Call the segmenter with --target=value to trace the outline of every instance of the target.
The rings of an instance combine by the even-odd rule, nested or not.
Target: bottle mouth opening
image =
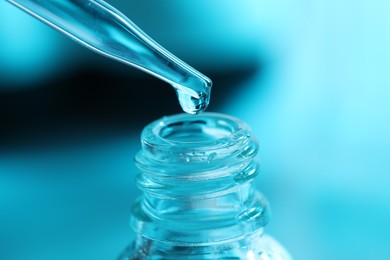
[[[234,133],[236,127],[230,122],[225,119],[213,120],[208,119],[210,118],[199,118],[191,116],[191,117],[176,121],[168,122],[163,126],[159,130],[158,134],[161,138],[166,140],[170,142],[185,143],[194,143],[215,141],[221,139],[225,138],[229,136]]]
[[[197,115],[182,114],[165,117],[152,123],[144,129],[142,137],[143,141],[151,145],[154,145],[160,147],[163,145],[167,145],[176,147],[181,146],[181,147],[194,148],[208,147],[216,145],[220,146],[232,140],[237,139],[236,135],[240,132],[248,129],[248,127],[242,122],[235,118],[229,116],[216,113],[204,113]]]
[[[186,164],[195,162],[204,163],[209,163],[216,160],[228,160],[239,157],[239,158],[252,157],[257,149],[257,142],[251,134],[247,125],[241,121],[233,117],[217,113],[203,113],[198,115],[181,114],[165,117],[153,122],[144,128],[141,138],[142,140],[142,151],[136,158],[137,165],[147,167],[147,163],[143,164],[144,159],[155,161],[162,163],[173,163]]]

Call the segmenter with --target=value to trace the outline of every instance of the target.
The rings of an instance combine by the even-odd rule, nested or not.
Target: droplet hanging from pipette
[[[197,92],[195,91],[196,87],[194,86],[188,86],[193,88],[191,88],[180,86],[179,88],[176,84],[172,84],[173,88],[175,88],[179,102],[184,112],[191,114],[197,114],[201,112],[205,111],[210,101],[211,89],[212,84],[211,81],[206,81],[205,79],[204,84],[204,89]]]
[[[178,95],[179,102],[182,108],[186,113],[193,114],[197,114],[204,111],[207,107],[209,102],[209,96],[203,93],[200,93],[199,97],[195,97],[183,92],[179,90],[177,92],[177,97]]]

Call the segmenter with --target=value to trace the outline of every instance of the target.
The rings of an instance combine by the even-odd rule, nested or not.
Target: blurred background
[[[214,83],[209,111],[231,114],[247,122],[260,140],[261,173],[256,184],[270,202],[273,217],[266,230],[281,242],[296,259],[390,259],[390,168],[389,164],[390,154],[390,1],[317,0],[273,1],[263,0],[209,1],[205,0],[127,1],[107,1],[119,9],[148,34],[168,50],[212,79]],[[182,112],[173,90],[169,85],[133,68],[101,56],[85,48],[6,2],[0,1],[0,259],[8,260],[29,259],[114,259],[134,236],[128,224],[131,203],[139,193],[134,180],[137,170],[133,163],[133,157],[140,147],[139,134],[146,124],[163,116]]]

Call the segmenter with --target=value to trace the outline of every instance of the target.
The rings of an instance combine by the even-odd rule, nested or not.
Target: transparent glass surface
[[[183,114],[162,118],[145,127],[142,133],[142,150],[136,155],[135,162],[141,172],[138,176],[137,183],[143,194],[133,206],[131,225],[138,237],[119,259],[267,259],[291,259],[284,249],[272,238],[264,234],[264,228],[269,219],[267,201],[255,188],[253,180],[258,172],[258,164],[256,158],[258,143],[245,123],[229,116],[213,113],[205,113],[195,116]]]
[[[157,77],[171,84],[175,90],[183,110],[188,113],[195,114],[206,109],[209,102],[212,83],[210,79],[191,67],[163,48],[146,34],[122,13],[102,0],[56,0],[52,1],[30,0],[6,0],[27,12],[87,47],[101,54],[133,66]]]

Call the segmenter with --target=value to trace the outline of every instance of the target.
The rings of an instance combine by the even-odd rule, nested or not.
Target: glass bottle
[[[197,116],[182,114],[162,118],[145,127],[141,135],[142,148],[135,158],[135,163],[141,171],[137,178],[137,184],[144,194],[133,204],[131,225],[137,236],[132,245],[121,255],[119,259],[239,259],[286,260],[292,259],[287,252],[271,237],[263,233],[269,219],[267,202],[255,188],[254,179],[258,172],[258,164],[256,158],[258,143],[246,124],[233,117],[215,113],[204,113]]]

